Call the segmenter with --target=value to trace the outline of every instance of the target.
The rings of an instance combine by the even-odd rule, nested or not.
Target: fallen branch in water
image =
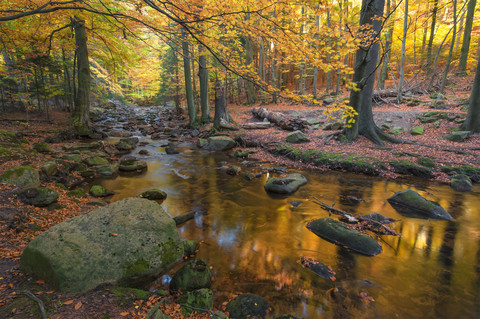
[[[176,224],[176,226],[178,226],[194,218],[196,213],[203,214],[205,214],[205,211],[190,211],[185,213],[184,213],[173,218]]]
[[[378,221],[363,217],[364,216],[354,216],[342,210],[332,207],[335,203],[331,206],[323,202],[313,195],[312,197],[314,200],[313,202],[319,205],[324,209],[330,213],[342,216],[346,219],[351,223],[357,223],[356,228],[360,230],[368,229],[374,232],[380,232],[382,229],[381,234],[397,236],[401,237],[402,235],[394,231],[384,224]]]

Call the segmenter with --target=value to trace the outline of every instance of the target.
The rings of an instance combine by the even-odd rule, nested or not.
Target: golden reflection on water
[[[400,183],[346,174],[324,174],[317,172],[303,172],[310,182],[288,198],[279,199],[268,196],[263,189],[266,175],[248,182],[242,175],[251,168],[243,167],[240,176],[229,176],[219,168],[225,157],[219,154],[212,155],[190,152],[175,156],[161,156],[150,160],[148,171],[138,176],[123,176],[101,182],[105,187],[115,191],[112,201],[131,196],[136,196],[149,188],[160,188],[169,195],[162,205],[170,215],[175,216],[192,209],[206,209],[207,214],[185,224],[178,229],[182,237],[202,242],[198,256],[214,267],[216,299],[218,304],[237,293],[250,292],[262,295],[273,305],[275,314],[289,314],[310,318],[350,317],[357,318],[480,318],[480,200],[478,187],[471,193],[459,193],[444,185]],[[331,204],[336,201],[335,207],[357,214],[377,212],[399,220],[394,227],[403,237],[381,236],[383,252],[374,258],[353,253],[319,238],[304,227],[309,220],[329,215],[308,199],[311,195]],[[455,217],[453,221],[439,221],[409,218],[401,216],[385,200],[395,192],[410,188],[414,189],[429,199],[437,201]],[[335,283],[328,282],[302,267],[297,261],[303,256],[312,257],[332,267],[337,274]],[[366,201],[351,207],[340,200],[342,195],[362,198]],[[360,297],[362,290],[375,299],[373,303],[365,304]],[[295,208],[289,203],[293,200],[301,200],[303,204]],[[338,288],[333,296],[330,288]]]

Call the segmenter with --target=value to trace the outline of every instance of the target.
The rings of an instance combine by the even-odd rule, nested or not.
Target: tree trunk
[[[88,56],[87,37],[84,21],[79,19],[78,17],[74,17],[73,21],[75,36],[77,68],[77,88],[75,96],[75,108],[72,117],[74,125],[80,125],[89,126],[90,93],[90,72]]]
[[[375,35],[372,40],[373,42],[357,49],[354,70],[353,80],[356,84],[358,90],[352,90],[350,96],[350,104],[358,114],[354,118],[355,122],[349,127],[344,130],[348,140],[355,140],[360,134],[377,144],[383,145],[382,138],[395,143],[396,140],[382,132],[375,124],[373,119],[372,104],[372,97],[379,47],[378,39],[381,29],[381,21],[373,18],[376,16],[383,16],[384,0],[363,0],[362,5],[360,21],[361,26],[370,26]],[[368,29],[363,32],[370,32]]]
[[[427,47],[427,74],[431,74],[432,68],[431,70],[432,54],[433,42],[435,30],[438,8],[438,0],[434,0],[434,6],[432,12],[432,21],[430,31],[430,35]]]
[[[457,0],[453,0],[453,30],[452,39],[451,43],[448,57],[446,65],[442,79],[440,90],[440,93],[444,94],[444,90],[446,83],[447,77],[449,69],[453,54],[453,52],[455,45],[456,34],[457,14]]]
[[[467,75],[466,74],[467,63],[468,57],[471,38],[471,34],[473,23],[474,14],[475,12],[476,0],[470,0],[468,4],[466,21],[464,30],[463,41],[461,51],[459,64],[457,74],[463,76]]]
[[[325,91],[327,94],[331,91],[330,90],[331,70],[329,70],[326,75],[326,86]],[[331,27],[330,18],[330,13],[328,9],[326,13],[327,14],[326,19],[327,17],[327,27],[329,28]],[[331,45],[331,37],[329,34],[327,41],[329,49]],[[330,63],[330,53],[327,53],[326,62],[329,63]]]
[[[215,105],[214,124],[214,128],[218,130],[221,129],[221,124],[222,120],[224,121],[228,121],[228,115],[226,103],[225,89],[221,81],[217,79],[215,85]]]
[[[477,68],[475,78],[472,86],[470,98],[470,102],[467,116],[465,121],[462,125],[462,130],[472,131],[475,132],[480,132],[480,59],[477,64]]]
[[[192,79],[190,65],[189,47],[184,29],[182,27],[182,47],[184,66],[184,72],[185,88],[187,101],[187,105],[189,117],[189,123],[190,127],[194,127],[196,119],[196,112],[194,104],[193,92],[192,83]]]
[[[200,82],[200,93],[201,115],[201,122],[205,124],[210,122],[209,100],[208,83],[208,75],[207,60],[204,54],[202,47],[199,47],[199,72],[198,74]]]
[[[405,56],[406,44],[408,25],[408,0],[405,0],[404,16],[403,35],[402,43],[401,58],[399,81],[397,99],[397,103],[401,103],[402,101],[402,93],[404,77],[405,61]]]
[[[251,39],[248,35],[246,38],[245,36],[246,50],[246,62],[247,68],[252,68],[253,66],[253,44]],[[246,81],[245,84],[246,93],[247,97],[247,103],[249,104],[253,104],[256,102],[255,91],[254,83],[250,81]]]

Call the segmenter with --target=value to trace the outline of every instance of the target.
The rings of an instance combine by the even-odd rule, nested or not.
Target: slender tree
[[[182,27],[182,48],[184,65],[185,91],[186,91],[187,105],[189,117],[189,123],[191,127],[195,127],[196,116],[196,112],[194,104],[193,92],[192,83],[192,79],[190,65],[190,60],[189,45],[187,41],[185,30]]]
[[[471,31],[472,31],[476,2],[476,0],[469,0],[467,10],[467,14],[465,26],[464,31],[463,40],[460,57],[457,74],[462,76],[466,75],[467,63],[469,53],[469,49],[471,40]]]
[[[397,96],[397,103],[401,103],[402,102],[404,74],[405,65],[406,45],[407,36],[408,24],[408,0],[405,0],[404,15],[403,36],[402,42],[401,59],[399,82]]]
[[[202,46],[199,46],[199,70],[198,74],[200,81],[200,93],[201,115],[201,122],[206,123],[210,122],[209,100],[208,83],[208,75],[207,60]]]
[[[85,25],[85,21],[76,16],[72,19],[75,35],[77,67],[77,88],[75,98],[75,107],[72,116],[73,124],[78,125],[89,126],[90,91],[90,69],[88,56],[87,37]]]
[[[432,70],[431,68],[432,56],[433,43],[435,31],[436,22],[438,9],[438,0],[434,0],[434,6],[432,10],[432,20],[430,30],[430,34],[428,43],[427,48],[427,74],[430,74]]]

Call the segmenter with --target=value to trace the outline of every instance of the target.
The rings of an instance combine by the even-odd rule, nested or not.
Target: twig
[[[43,302],[37,297],[32,293],[29,291],[20,291],[20,292],[36,302],[38,305],[40,309],[42,316],[43,319],[48,319],[48,317],[47,317]]]
[[[392,235],[401,237],[402,235],[392,230],[387,226],[377,221],[359,216],[353,216],[345,211],[335,208],[323,202],[313,195],[312,197],[315,201],[313,202],[319,205],[330,213],[340,215],[345,218],[350,222],[354,222],[358,223],[367,222],[361,226],[373,231],[376,229],[381,228],[384,230],[386,235]]]

